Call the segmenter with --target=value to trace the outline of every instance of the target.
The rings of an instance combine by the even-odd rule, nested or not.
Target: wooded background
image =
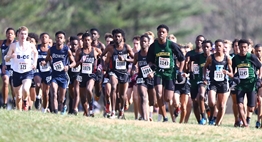
[[[23,25],[27,26],[30,32],[34,32],[38,34],[44,32],[48,32],[54,39],[54,33],[59,30],[65,31],[68,36],[75,35],[79,32],[83,32],[94,27],[100,29],[101,41],[104,41],[104,34],[111,31],[115,28],[121,28],[125,30],[127,42],[131,43],[133,35],[142,35],[145,31],[152,30],[156,35],[156,27],[160,24],[167,24],[170,28],[170,34],[174,34],[178,39],[178,43],[194,42],[196,36],[202,34],[213,41],[219,38],[232,40],[235,38],[251,38],[255,43],[259,43],[262,36],[262,30],[260,26],[262,22],[261,12],[262,8],[259,7],[262,5],[262,0],[160,0],[74,0],[0,0],[0,39],[4,39],[6,27],[12,27],[16,29]]]

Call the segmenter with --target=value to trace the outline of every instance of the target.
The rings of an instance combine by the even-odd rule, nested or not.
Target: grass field
[[[254,128],[255,116],[253,116],[250,128],[233,128],[233,115],[226,115],[222,125],[218,127],[205,125],[205,126],[197,125],[192,114],[189,124],[182,124],[167,122],[168,123],[158,122],[151,122],[137,121],[133,120],[133,113],[125,113],[127,120],[109,119],[103,118],[101,114],[97,114],[94,118],[79,116],[67,115],[43,114],[37,111],[21,112],[12,110],[10,111],[0,109],[0,141],[16,141],[14,142],[23,141],[42,141],[46,142],[57,141],[68,141],[72,142],[77,141],[126,141],[124,142],[134,141],[145,142],[150,141],[154,142],[161,141],[232,141],[262,141],[262,129],[258,129]]]

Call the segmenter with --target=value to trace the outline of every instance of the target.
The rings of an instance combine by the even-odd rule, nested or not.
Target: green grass
[[[159,122],[151,122],[137,121],[133,120],[133,113],[126,113],[127,120],[109,119],[103,118],[102,114],[98,114],[93,118],[81,116],[82,112],[77,116],[67,115],[43,114],[37,111],[24,112],[14,111],[15,110],[9,111],[0,109],[0,141],[35,141],[78,141],[126,141],[124,142],[133,141],[145,142],[148,141],[192,141],[260,141],[262,138],[261,129],[254,129],[255,116],[252,117],[252,123],[250,128],[234,128],[233,125],[234,120],[232,115],[226,115],[223,122],[223,125],[219,127],[211,126],[203,126],[197,125],[192,114],[191,116],[189,124],[180,124],[168,122],[167,123]]]

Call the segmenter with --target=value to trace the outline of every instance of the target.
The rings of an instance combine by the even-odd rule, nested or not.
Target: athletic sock
[[[58,109],[55,109],[54,112],[56,115],[58,113]]]
[[[206,119],[206,114],[205,113],[201,113],[201,117],[205,119]]]
[[[250,119],[252,118],[248,117],[246,118],[247,124],[250,124]]]

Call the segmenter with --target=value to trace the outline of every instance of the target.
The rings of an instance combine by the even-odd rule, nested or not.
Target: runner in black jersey
[[[15,30],[12,28],[8,28],[6,31],[6,39],[4,40],[0,40],[1,51],[2,59],[2,64],[1,73],[3,84],[2,90],[3,100],[3,108],[6,109],[7,107],[9,88],[9,84],[11,84],[11,78],[9,81],[11,70],[11,62],[5,62],[4,57],[7,53],[9,48],[9,45],[14,42],[15,42]],[[14,101],[14,96],[15,98],[13,91],[12,91],[13,99]],[[11,91],[12,89],[13,90],[12,86],[11,87]]]
[[[229,56],[229,55],[224,54],[224,45],[223,40],[219,39],[215,41],[215,45],[216,53],[215,53],[208,57],[204,67],[203,72],[204,81],[207,81],[206,75],[208,71],[206,71],[209,66],[210,70],[210,75],[209,73],[210,81],[210,90],[208,96],[209,106],[211,110],[211,117],[213,117],[208,120],[213,121],[214,121],[214,109],[216,104],[218,110],[216,122],[215,125],[220,125],[224,116],[226,108],[226,104],[228,97],[229,87],[228,76],[233,78],[232,67],[232,62]],[[217,96],[217,101],[216,98],[216,94]]]
[[[120,104],[121,104],[119,112],[119,118],[123,118],[124,109],[126,98],[126,93],[128,85],[128,83],[127,62],[133,62],[133,59],[126,58],[128,57],[128,56],[132,58],[134,57],[134,54],[130,45],[125,44],[124,39],[125,41],[125,34],[123,30],[121,29],[113,29],[112,34],[114,39],[114,43],[107,46],[108,51],[107,58],[105,63],[107,64],[111,63],[110,66],[111,71],[109,74],[112,87],[111,89],[112,105],[112,119],[115,115],[115,102],[117,86],[118,84],[118,88],[120,99]],[[109,61],[111,60],[112,62]]]
[[[96,78],[97,76],[95,83],[95,94],[96,94],[94,98],[95,98],[96,101],[98,101],[101,95],[102,91],[102,87],[103,73],[101,69],[97,70],[96,73]],[[105,48],[105,46],[100,40],[99,42],[99,37],[100,37],[98,29],[94,28],[92,28],[91,30],[90,28],[90,33],[92,37],[92,47],[95,47],[101,50],[102,52]],[[101,67],[103,63],[102,57],[98,59],[98,63],[97,65],[101,68]]]
[[[69,105],[69,114],[73,114],[77,115],[78,110],[79,96],[79,83],[76,79],[79,74],[81,68],[80,64],[79,66],[75,66],[75,67],[68,70],[68,73],[70,80],[68,89],[69,93],[70,100]],[[71,48],[70,49],[75,59],[76,57],[76,52],[79,50],[77,49],[81,49],[80,44],[79,38],[76,36],[71,36],[70,39],[70,44]]]

